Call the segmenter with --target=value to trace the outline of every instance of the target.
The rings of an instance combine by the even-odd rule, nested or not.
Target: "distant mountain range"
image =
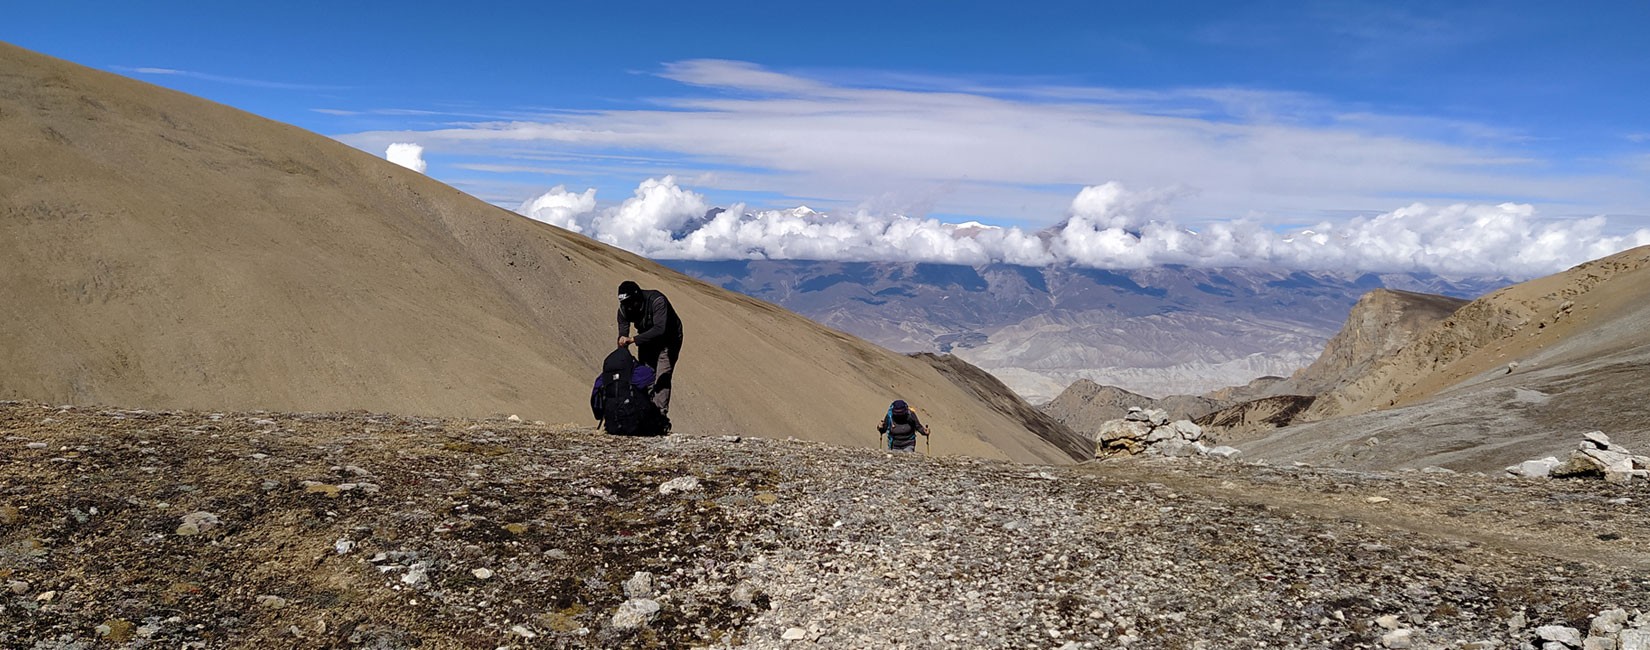
[[[1512,282],[1505,277],[1446,277],[1423,273],[1373,274],[1241,268],[1209,269],[1175,265],[1133,270],[1106,270],[1063,266],[1039,268],[997,264],[977,267],[922,263],[765,260],[735,261],[665,260],[665,265],[726,288],[781,305],[824,324],[900,352],[947,351],[987,370],[1032,402],[1047,402],[1079,378],[1147,395],[1196,394],[1270,375],[1287,376],[1315,360],[1329,338],[1341,328],[1353,304],[1367,291],[1382,288],[1473,298]]]

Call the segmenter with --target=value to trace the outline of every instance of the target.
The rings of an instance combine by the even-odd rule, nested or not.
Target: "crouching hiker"
[[[891,405],[885,416],[879,423],[877,431],[885,436],[889,450],[914,453],[919,432],[925,438],[929,436],[929,429],[921,423],[915,411],[903,400],[896,400]]]
[[[645,365],[638,364],[627,348],[617,348],[605,359],[602,372],[595,380],[591,396],[591,406],[593,415],[608,434],[628,436],[658,436],[667,433],[665,420],[653,401],[652,390],[655,378],[653,369]]]

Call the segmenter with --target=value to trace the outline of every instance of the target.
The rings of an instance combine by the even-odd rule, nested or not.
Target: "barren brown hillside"
[[[1375,289],[1359,299],[1350,312],[1348,322],[1326,345],[1324,350],[1314,363],[1296,373],[1287,381],[1272,387],[1272,395],[1319,395],[1366,374],[1371,368],[1415,339],[1418,333],[1449,316],[1469,301],[1450,297],[1395,290]]]
[[[985,406],[923,361],[899,356],[757,301],[692,280],[638,257],[478,201],[455,189],[324,137],[200,99],[0,44],[0,343],[0,397],[167,408],[314,410],[358,409],[453,416],[519,415],[530,420],[586,422],[589,384],[613,341],[614,287],[627,277],[669,294],[686,322],[687,338],[672,415],[682,431],[800,438],[864,446],[876,444],[872,423],[895,396],[914,402],[949,435],[934,441],[933,451],[1058,462],[1069,457],[1010,418]]]
[[[1500,290],[1460,308],[1450,317],[1417,334],[1416,338],[1358,379],[1317,399],[1307,417],[1325,420],[1291,427],[1244,448],[1249,452],[1271,458],[1333,462],[1355,467],[1389,467],[1437,464],[1459,469],[1489,470],[1532,457],[1561,454],[1574,447],[1580,433],[1599,429],[1632,449],[1650,448],[1650,328],[1650,247],[1640,247],[1574,267],[1570,270]]]

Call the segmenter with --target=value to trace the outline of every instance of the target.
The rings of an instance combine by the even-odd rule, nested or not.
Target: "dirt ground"
[[[583,429],[504,420],[430,419],[355,412],[330,414],[161,412],[0,402],[0,647],[21,648],[980,647],[1379,647],[1387,624],[1414,631],[1415,647],[1520,647],[1540,624],[1580,626],[1605,608],[1650,609],[1650,487],[1597,482],[1516,480],[1424,472],[1375,473],[1183,459],[1042,466],[839,448],[812,442],[715,436],[619,439]]]

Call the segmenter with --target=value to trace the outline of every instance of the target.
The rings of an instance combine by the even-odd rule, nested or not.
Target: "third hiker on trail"
[[[905,452],[915,452],[917,437],[919,433],[925,437],[929,435],[928,428],[921,423],[915,411],[910,408],[904,400],[896,400],[891,405],[884,418],[879,422],[878,431],[886,436],[889,450]]]
[[[617,346],[622,348],[634,343],[638,349],[637,354],[638,362],[653,369],[655,374],[653,402],[666,418],[665,430],[669,432],[670,426],[668,416],[674,368],[678,362],[683,340],[683,325],[666,296],[657,290],[644,290],[634,281],[626,280],[618,286],[619,307],[617,319],[618,333]],[[636,327],[636,335],[630,336],[631,325]]]

